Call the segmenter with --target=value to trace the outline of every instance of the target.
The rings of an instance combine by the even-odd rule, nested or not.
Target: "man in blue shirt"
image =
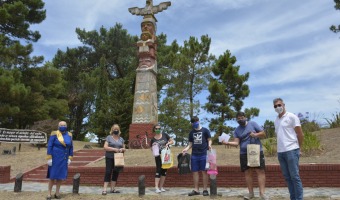
[[[263,130],[256,122],[252,121],[247,121],[247,119],[244,112],[238,112],[236,116],[237,121],[239,125],[234,132],[234,139],[232,142],[224,141],[221,142],[228,145],[236,146],[240,145],[240,159],[241,171],[245,173],[245,177],[246,183],[249,193],[244,196],[244,199],[250,199],[254,198],[253,184],[252,173],[254,169],[257,173],[261,200],[266,200],[269,198],[265,196],[265,163],[263,151],[261,142],[259,138],[263,138],[266,136]],[[249,167],[247,164],[247,145],[251,143],[258,144],[260,145],[260,167]]]
[[[200,126],[198,117],[194,116],[191,120],[191,123],[193,128],[189,135],[189,144],[182,152],[184,155],[192,147],[191,166],[191,170],[193,174],[194,190],[188,194],[189,196],[198,195],[200,194],[199,189],[199,171],[203,172],[202,173],[203,179],[203,196],[208,196],[209,194],[207,190],[208,181],[208,177],[207,172],[205,167],[206,163],[207,151],[212,149],[211,148],[212,143],[210,131],[206,128]]]

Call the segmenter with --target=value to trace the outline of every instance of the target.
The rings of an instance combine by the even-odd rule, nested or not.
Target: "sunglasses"
[[[160,130],[162,128],[155,128],[155,130]]]
[[[276,104],[278,105],[274,105],[274,108],[281,107],[283,105],[281,104]]]

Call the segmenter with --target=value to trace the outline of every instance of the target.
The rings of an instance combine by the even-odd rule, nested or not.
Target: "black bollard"
[[[139,175],[138,182],[138,192],[139,196],[145,195],[145,175],[141,175],[140,177]]]
[[[210,196],[216,196],[217,194],[217,186],[216,179],[216,175],[210,175]]]
[[[23,174],[24,173],[20,173],[18,174],[17,175],[15,180],[14,191],[15,192],[21,192],[22,188]]]
[[[79,194],[80,179],[80,173],[76,173],[73,178],[73,194]]]

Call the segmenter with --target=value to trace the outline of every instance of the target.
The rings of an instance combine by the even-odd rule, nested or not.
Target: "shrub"
[[[277,152],[277,143],[276,138],[270,138],[263,140],[262,145],[264,148],[265,146],[265,152],[264,150],[265,156],[272,157],[270,156],[275,156]]]
[[[327,118],[325,119],[327,122],[330,128],[336,128],[340,127],[340,114],[339,112],[335,112],[337,113],[333,114],[333,119],[327,119]]]
[[[303,132],[313,132],[318,131],[320,130],[320,126],[314,119],[313,121],[301,120],[301,124]]]
[[[317,153],[322,150],[321,148],[321,144],[319,139],[318,139],[316,134],[307,131],[305,132],[304,133],[304,139],[302,147],[302,151],[304,156],[309,156],[313,154]]]

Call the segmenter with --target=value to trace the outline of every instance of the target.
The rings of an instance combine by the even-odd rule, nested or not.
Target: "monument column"
[[[156,23],[157,21],[154,15],[168,8],[171,4],[171,2],[163,2],[156,6],[153,5],[153,0],[146,0],[146,4],[144,8],[132,7],[134,8],[129,8],[129,12],[134,15],[139,15],[144,17],[141,23],[141,34],[140,39],[137,43],[139,63],[137,68],[133,108],[132,119],[132,123],[129,128],[129,141],[136,139],[137,135],[143,136],[147,132],[150,139],[152,136],[152,127],[158,122],[157,93],[157,47],[156,30],[157,28]]]

